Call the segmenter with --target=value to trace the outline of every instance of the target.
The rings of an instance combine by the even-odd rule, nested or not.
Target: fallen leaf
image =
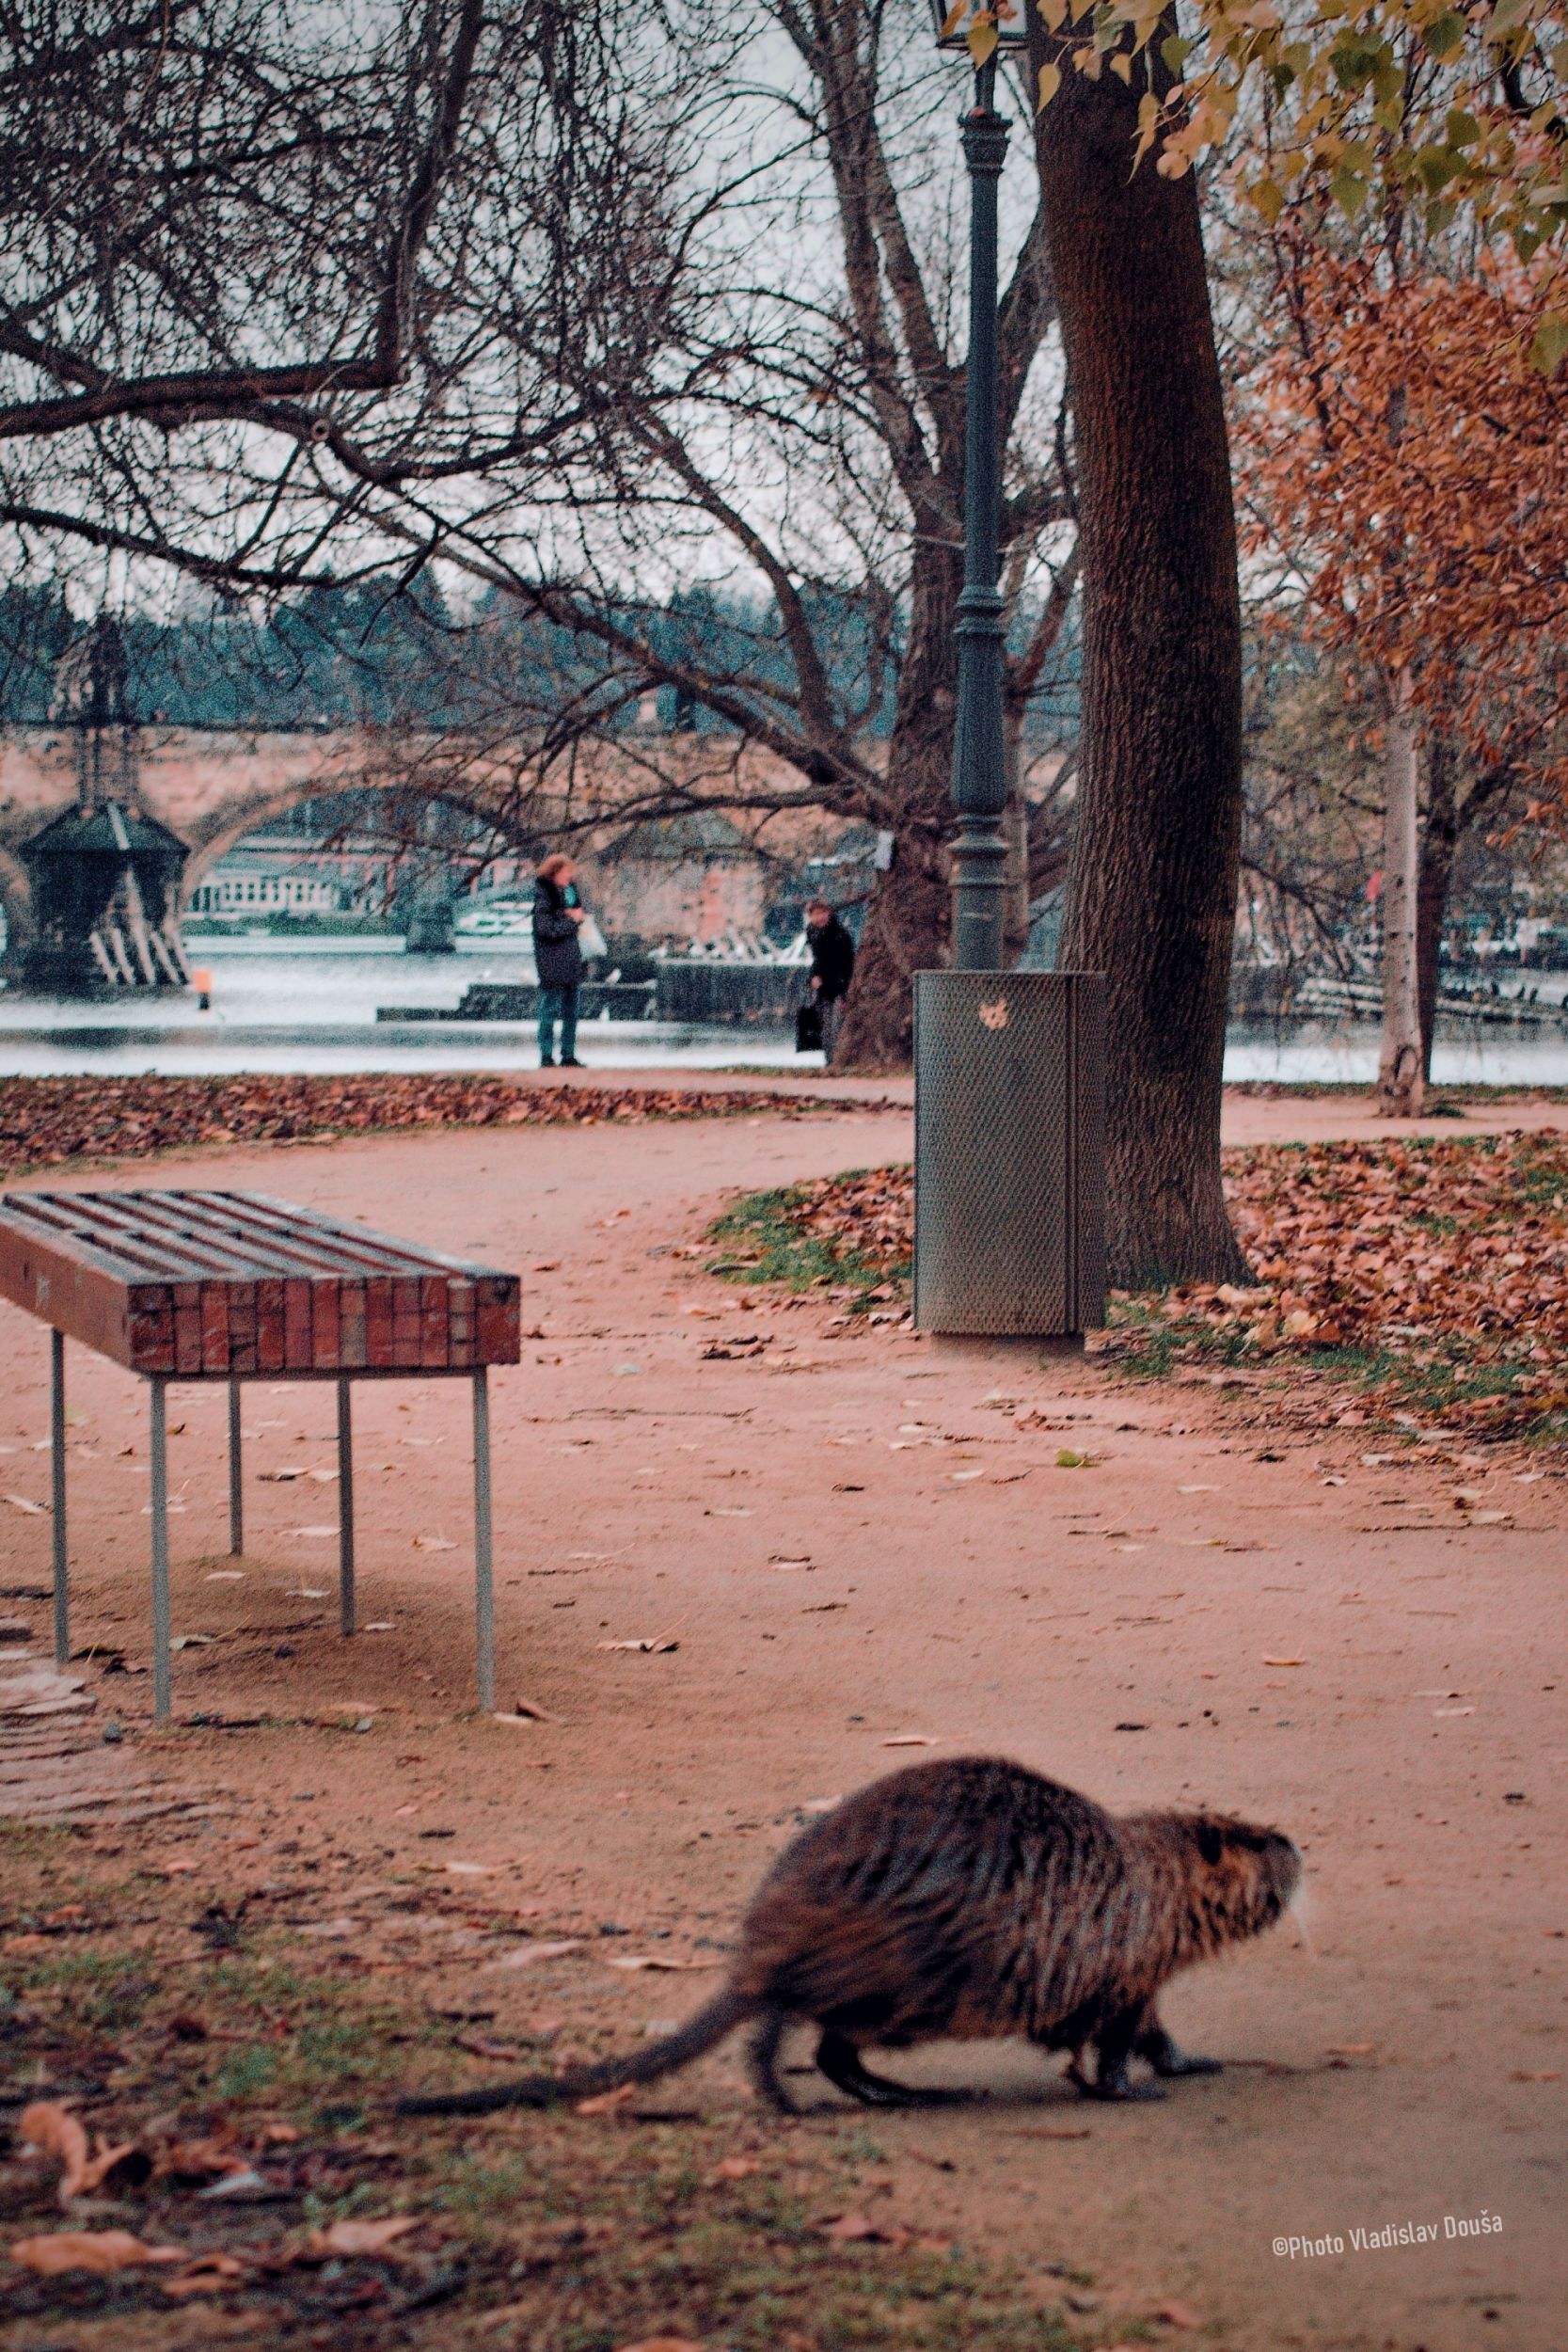
[[[925,1735],[895,1735],[883,1739],[879,1744],[885,1748],[932,1747],[939,1743],[935,1739]]]
[[[610,1958],[607,1963],[609,1966],[627,1971],[688,1972],[709,1970],[721,1964],[719,1961],[692,1960],[662,1955],[638,1955]]]
[[[1302,1656],[1277,1656],[1265,1654],[1261,1661],[1272,1667],[1297,1667],[1305,1665],[1307,1661]]]
[[[342,2219],[312,2231],[306,2241],[306,2250],[314,2255],[353,2257],[376,2255],[402,2236],[419,2226],[419,2217],[406,2215],[377,2219]]]
[[[648,1654],[664,1654],[673,1652],[679,1647],[676,1640],[655,1637],[602,1642],[597,1646],[602,1651],[623,1651]]]
[[[582,1948],[582,1939],[561,1939],[552,1941],[535,1941],[517,1947],[498,1958],[481,1964],[487,1969],[515,1971],[540,1962],[565,1955]]]
[[[247,2168],[245,2161],[228,2141],[210,2136],[196,2139],[166,2141],[159,2147],[154,2165],[154,2179],[188,2184],[203,2182],[214,2176],[225,2177],[244,2172]]]
[[[901,2246],[908,2244],[912,2233],[901,2225],[895,2223],[879,2224],[861,2213],[849,2212],[832,2219],[823,2226],[821,2233],[829,2240],[839,2243],[875,2243]]]
[[[63,2232],[14,2241],[8,2251],[12,2262],[43,2277],[62,2276],[79,2270],[104,2276],[127,2268],[185,2262],[185,2249],[174,2246],[151,2247],[126,2231],[115,2230],[98,2233]]]
[[[6,1493],[4,1499],[11,1507],[26,1515],[35,1516],[47,1516],[47,1507],[22,1496],[12,1493]]]
[[[574,2112],[579,2116],[594,2117],[620,2113],[635,2095],[636,2086],[628,2083],[603,2093],[594,2095],[575,2103]]]
[[[1055,1467],[1066,1469],[1073,1469],[1088,1466],[1089,1458],[1088,1454],[1071,1449],[1063,1448],[1055,1454]]]
[[[430,1552],[449,1552],[457,1549],[456,1544],[438,1535],[416,1535],[413,1539],[413,1548]]]
[[[58,2189],[59,2203],[68,2204],[83,2185],[89,2160],[89,2143],[86,2130],[78,2119],[57,2102],[33,2102],[24,2108],[17,2126],[18,2138],[42,2154],[58,2158],[62,2168]]]
[[[1510,2076],[1511,2080],[1516,2082],[1554,2082],[1560,2079],[1560,2070],[1536,2072],[1524,2070],[1514,2070]]]
[[[245,2266],[239,2259],[225,2253],[214,2251],[198,2256],[186,2268],[164,2280],[163,2286],[166,2295],[176,2299],[205,2294],[216,2293],[245,2275]]]
[[[1161,2305],[1155,2314],[1156,2319],[1166,2326],[1180,2329],[1196,2329],[1203,2324],[1199,2315],[1191,2306],[1180,2301],[1170,2300]]]

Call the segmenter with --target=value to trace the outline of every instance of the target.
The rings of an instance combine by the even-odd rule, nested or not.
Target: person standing
[[[556,1030],[560,1030],[560,1066],[567,1068],[582,1067],[575,1053],[579,991],[585,966],[578,933],[587,916],[572,887],[575,869],[571,860],[559,852],[544,858],[536,876],[532,912],[532,927],[538,994],[538,1039],[541,1068],[556,1066]]]
[[[853,937],[825,899],[813,899],[806,908],[806,934],[812,961],[811,989],[823,1015],[823,1047],[825,1063],[832,1061],[842,1025],[845,1004],[852,980],[856,953]]]

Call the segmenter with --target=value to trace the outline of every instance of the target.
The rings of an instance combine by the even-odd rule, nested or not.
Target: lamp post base
[[[1104,1321],[1103,1162],[1104,981],[1101,975],[963,970],[920,973],[915,979],[916,1150],[915,1162],[914,1323],[951,1339],[1074,1340]]]

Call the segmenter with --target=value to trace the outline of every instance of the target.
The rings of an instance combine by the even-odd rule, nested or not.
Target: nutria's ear
[[[1196,1840],[1202,1859],[1211,1867],[1217,1867],[1221,1861],[1225,1851],[1225,1841],[1219,1827],[1209,1820],[1200,1819],[1197,1825]]]

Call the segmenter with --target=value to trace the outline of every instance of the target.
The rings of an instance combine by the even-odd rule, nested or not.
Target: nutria
[[[1286,1836],[1223,1816],[1156,1811],[1115,1818],[1085,1797],[1006,1759],[969,1757],[924,1764],[876,1781],[813,1822],[779,1855],[747,1912],[728,1985],[681,2027],[640,2052],[565,2074],[402,2102],[403,2113],[483,2113],[515,2105],[543,2105],[659,2078],[701,2055],[739,2024],[753,2022],[750,2061],[759,2092],[780,2109],[791,2106],[774,2073],[782,2035],[793,2021],[821,2027],[816,2063],[836,2088],[870,2106],[926,2104],[945,2094],[897,2084],[865,2071],[860,2054],[864,2045],[900,2048],[941,2038],[1025,2038],[1043,2049],[1071,2052],[1070,2076],[1085,2094],[1106,2100],[1164,2097],[1157,2082],[1129,2079],[1129,2058],[1145,2058],[1157,2077],[1218,2071],[1218,2060],[1183,2056],[1159,2021],[1156,1997],[1174,1973],[1274,1924],[1300,1884],[1301,1856]],[[1083,2064],[1089,2044],[1098,2055],[1092,2078]]]

